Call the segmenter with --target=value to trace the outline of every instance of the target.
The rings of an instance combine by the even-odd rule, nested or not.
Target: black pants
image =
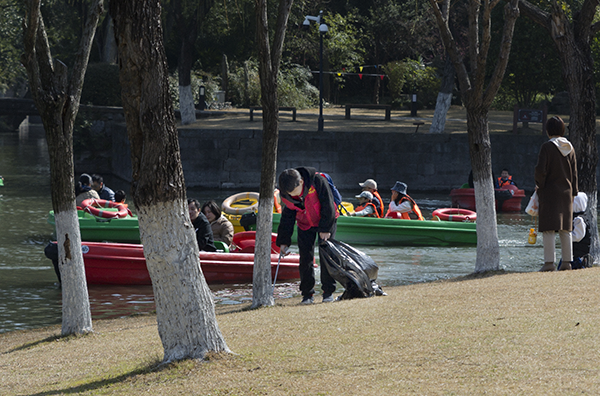
[[[318,236],[317,228],[314,227],[304,231],[298,228],[298,245],[300,257],[299,263],[300,281],[300,290],[304,298],[311,297],[314,293],[315,280],[313,262],[314,264],[314,253],[315,241]],[[330,295],[335,291],[336,287],[335,280],[331,277],[325,265],[321,265],[321,286],[324,295]],[[335,237],[336,226],[335,224],[331,233],[331,238]]]

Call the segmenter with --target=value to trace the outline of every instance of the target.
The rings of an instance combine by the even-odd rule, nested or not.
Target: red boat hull
[[[142,245],[138,244],[104,243],[100,242],[82,242],[82,247],[87,283],[94,284],[150,285],[151,281],[147,268]],[[219,284],[252,283],[253,269],[254,255],[242,253],[222,253],[200,252],[201,269],[208,284]],[[299,279],[299,255],[290,255],[281,259],[277,280]],[[271,254],[271,261],[272,278],[274,277],[278,261],[279,255]]]
[[[508,190],[513,192],[512,197],[502,201],[500,206],[499,204],[500,200],[496,199],[496,211],[509,212],[520,212],[522,209],[522,201],[525,196],[524,190],[517,189],[515,186],[508,186],[508,188],[496,189],[496,192]],[[461,188],[459,189],[453,189],[450,194],[452,201],[452,207],[467,209],[474,211],[476,211],[474,188]]]

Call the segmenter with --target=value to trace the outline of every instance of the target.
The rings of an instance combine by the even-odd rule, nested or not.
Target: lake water
[[[44,133],[40,128],[23,128],[18,132],[0,133],[0,174],[5,178],[0,192],[0,333],[61,323],[61,292],[51,262],[44,256],[43,249],[52,238],[53,228],[45,221],[51,208],[49,159]],[[466,275],[473,272],[476,255],[476,247],[439,248],[435,247],[364,247],[358,247],[373,258],[380,267],[378,281],[382,287],[432,281]],[[523,213],[515,214],[499,214],[498,227],[501,250],[501,265],[506,271],[535,272],[542,264],[541,236],[535,245],[527,244],[528,230],[533,226],[531,217]],[[151,286],[89,286],[89,293],[93,319],[125,316],[137,312],[147,312],[155,310]],[[248,284],[247,285],[211,286],[217,304],[237,304],[251,300],[251,289]],[[435,209],[450,206],[450,197],[445,194],[425,194],[413,193],[412,197],[418,202],[427,219]],[[201,200],[214,199],[218,202],[237,191],[207,191],[190,189],[187,196]],[[275,298],[288,298],[298,293],[296,282],[277,285]],[[105,184],[114,189],[130,190],[128,182],[105,175]],[[357,191],[342,191],[344,197],[351,197],[358,192],[358,184]]]

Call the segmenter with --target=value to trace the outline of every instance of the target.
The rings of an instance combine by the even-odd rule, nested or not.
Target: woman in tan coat
[[[546,127],[547,133],[550,140],[541,146],[535,171],[535,182],[539,200],[539,232],[543,232],[544,258],[544,265],[540,271],[552,271],[556,270],[554,263],[555,259],[555,234],[558,230],[561,243],[562,264],[559,270],[566,270],[571,269],[571,262],[573,261],[571,232],[572,228],[573,199],[578,193],[577,164],[575,152],[570,142],[564,137],[565,125],[560,117],[555,116],[548,120]]]
[[[233,224],[226,218],[222,214],[221,210],[215,201],[209,201],[204,203],[201,210],[207,218],[210,223],[212,229],[214,241],[222,241],[230,247],[233,239],[234,231]]]

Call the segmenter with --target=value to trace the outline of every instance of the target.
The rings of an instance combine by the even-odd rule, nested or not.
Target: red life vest
[[[320,214],[321,206],[316,190],[314,186],[311,186],[304,200],[304,210],[298,207],[284,197],[282,195],[281,199],[287,208],[296,211],[296,221],[299,229],[303,230],[307,230],[313,227],[318,227],[321,218]]]
[[[363,217],[373,217],[380,218],[378,211],[374,204],[371,202],[367,202],[363,205],[359,206],[355,208],[355,212],[358,212],[364,209],[368,206],[372,206],[374,212]]]
[[[514,184],[512,181],[512,176],[509,176],[507,180],[503,180],[500,176],[497,180],[498,188],[501,188],[506,185],[510,185]]]
[[[413,219],[410,215],[411,212],[414,213],[413,218],[416,214],[417,220],[418,220],[424,221],[425,220],[421,213],[420,209],[416,203],[412,198],[407,195],[406,195],[399,201],[399,205],[400,204],[405,201],[409,201],[411,203],[412,207],[412,211],[406,212],[400,214],[400,218],[403,219],[409,220]],[[386,213],[386,217],[397,217],[393,214],[396,212],[391,212],[388,208],[388,212]]]

